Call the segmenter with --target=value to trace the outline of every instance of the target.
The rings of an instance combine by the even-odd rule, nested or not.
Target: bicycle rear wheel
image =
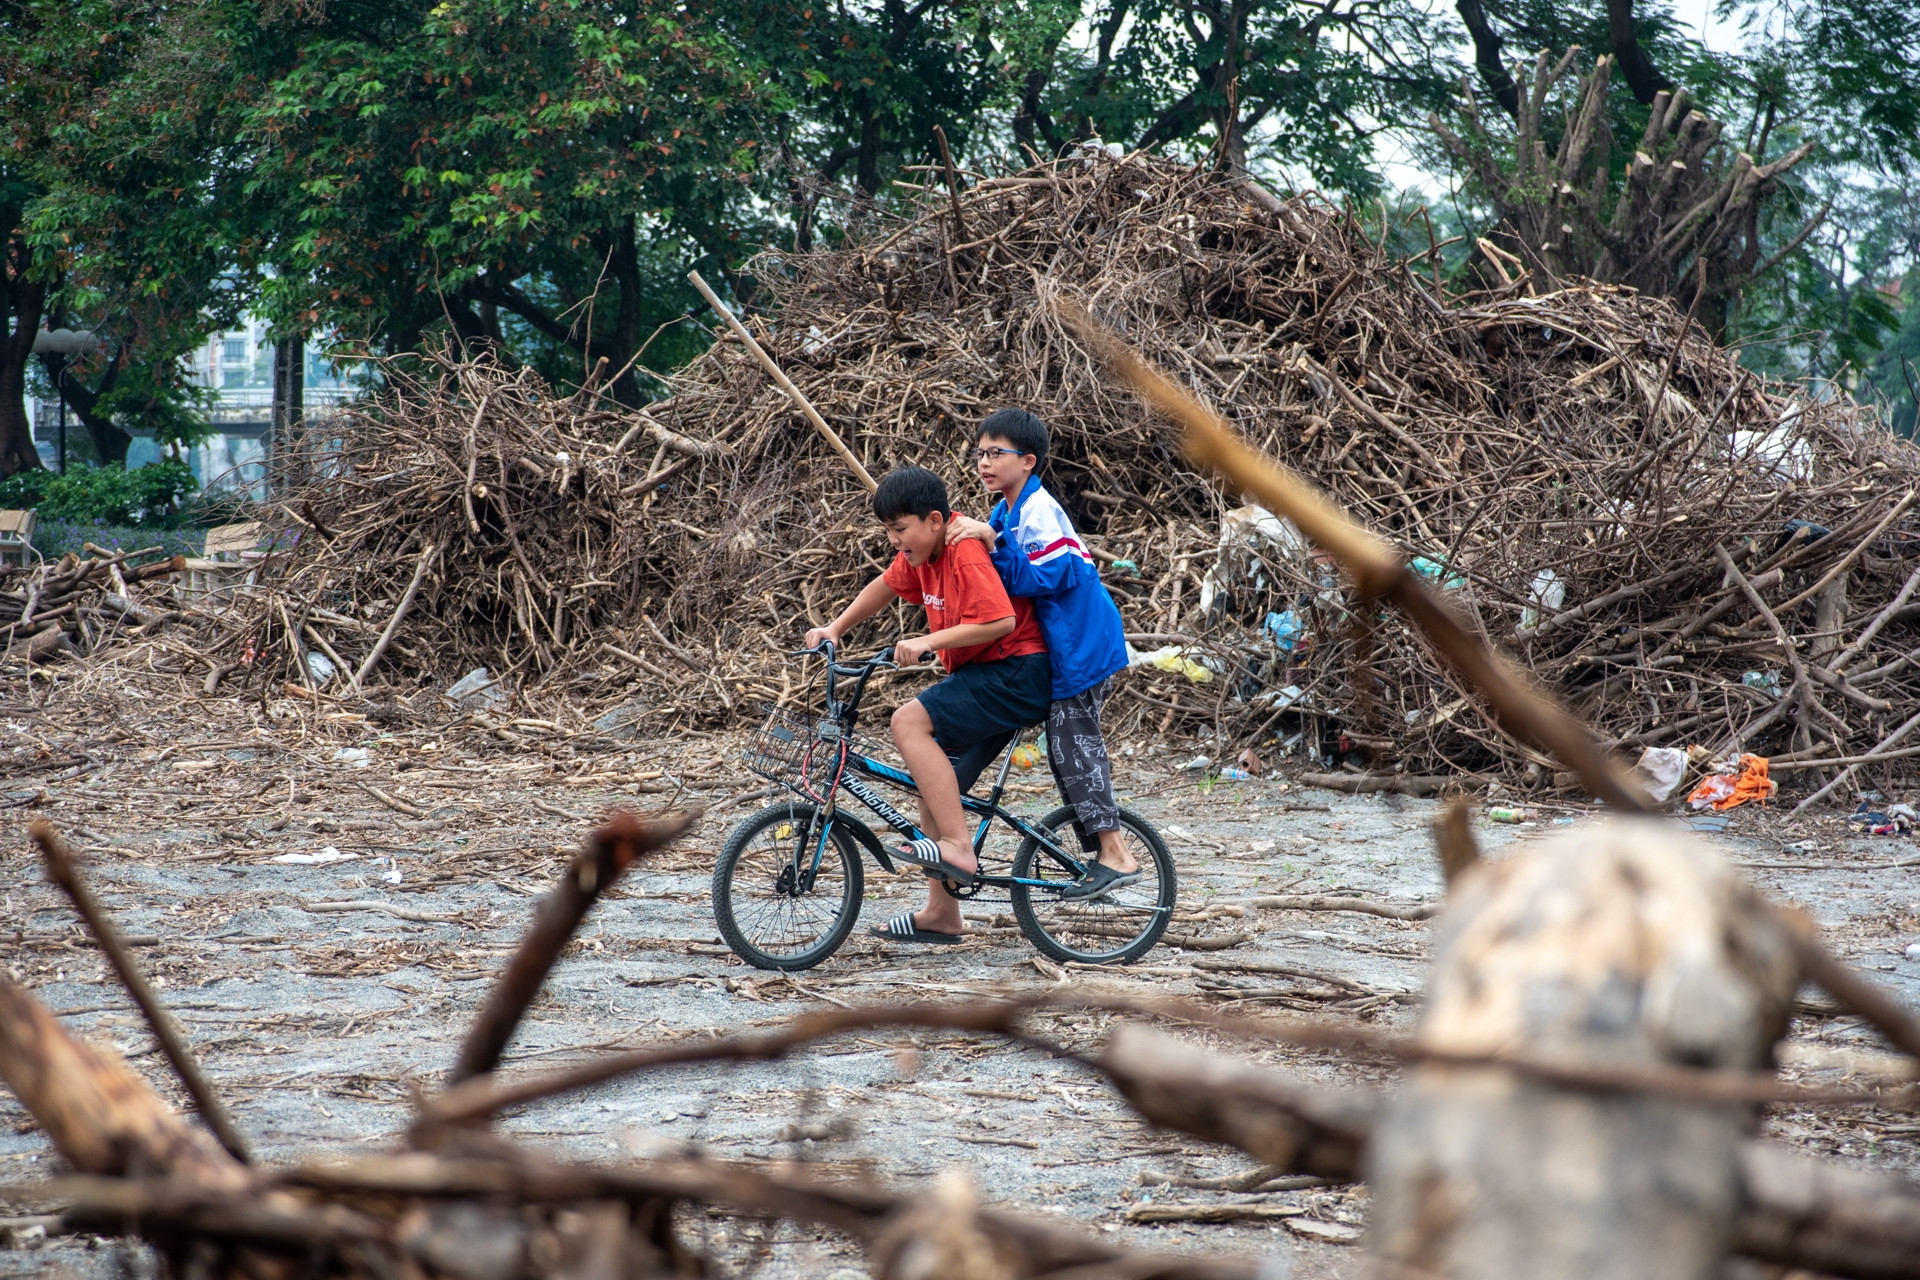
[[[1170,921],[1178,893],[1172,857],[1156,830],[1137,814],[1124,808],[1119,811],[1122,837],[1139,864],[1143,878],[1094,900],[1063,900],[1055,889],[1016,885],[1011,888],[1011,909],[1024,934],[1038,950],[1056,960],[1089,963],[1123,963],[1139,958],[1156,944]],[[1073,882],[1070,872],[1045,851],[1031,836],[1023,841],[1012,866],[1015,878],[1057,881],[1062,888]],[[1037,823],[1062,848],[1074,849],[1079,841],[1072,829],[1074,809],[1063,805]]]
[[[841,830],[833,829],[817,870],[811,867],[822,814],[819,806],[795,800],[770,805],[742,821],[729,835],[713,872],[712,895],[715,918],[722,937],[736,954],[758,968],[788,971],[808,969],[827,959],[842,944],[858,919],[863,889],[863,870],[858,847]]]

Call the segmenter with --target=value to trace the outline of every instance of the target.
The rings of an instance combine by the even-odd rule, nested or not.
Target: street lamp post
[[[60,471],[63,475],[67,464],[67,404],[64,393],[64,380],[67,369],[73,358],[92,350],[100,344],[100,338],[93,332],[62,328],[49,330],[44,329],[36,333],[32,349],[34,354],[62,356],[55,378],[59,404],[58,429],[58,459]]]

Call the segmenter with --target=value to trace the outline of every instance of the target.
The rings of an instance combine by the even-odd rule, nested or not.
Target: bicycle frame
[[[831,783],[824,797],[787,781],[782,783],[797,795],[822,807],[820,830],[813,834],[813,849],[808,865],[801,867],[803,852],[796,841],[794,872],[798,883],[810,887],[823,861],[842,793],[852,796],[890,828],[909,841],[924,837],[924,833],[866,782],[877,781],[918,796],[917,786],[910,774],[852,749],[850,735],[857,723],[859,704],[873,671],[896,666],[888,658],[891,646],[858,666],[837,663],[831,640],[822,645],[827,659],[826,718],[818,723],[816,744],[836,741],[835,757],[831,763]],[[978,875],[978,886],[1004,888],[1019,885],[1058,892],[1086,874],[1086,862],[1067,852],[1044,830],[1000,806],[1012,762],[1012,752],[1020,737],[1016,735],[1004,752],[991,791],[985,799],[962,794],[962,809],[981,818],[971,844],[977,858],[996,817],[1025,837],[1032,839],[1071,877],[1067,880],[1047,880],[1027,877]],[[836,697],[838,678],[858,677],[851,697],[843,701]],[[875,850],[878,862],[891,871],[890,862]]]

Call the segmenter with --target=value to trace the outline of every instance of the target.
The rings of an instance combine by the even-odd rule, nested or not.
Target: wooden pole
[[[810,402],[792,383],[696,270],[688,274],[689,280],[735,335],[757,359],[768,374],[808,419],[815,429],[845,462],[869,493],[877,491],[877,483],[836,432],[828,425]]]

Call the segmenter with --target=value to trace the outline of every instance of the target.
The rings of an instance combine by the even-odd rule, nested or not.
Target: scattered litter
[[[1920,942],[1908,944],[1904,950],[1904,954],[1905,958],[1911,961],[1920,961]]]
[[[1240,767],[1230,766],[1221,769],[1217,775],[1218,779],[1224,781],[1239,781],[1252,780],[1257,776],[1250,771]]]
[[[1689,757],[1686,749],[1651,747],[1644,750],[1634,768],[1634,773],[1654,802],[1659,803],[1667,801],[1684,779]]]
[[[296,865],[322,865],[359,859],[361,855],[353,853],[344,853],[335,847],[327,846],[315,853],[291,853],[273,857],[269,861],[273,863]]]
[[[1725,816],[1700,816],[1688,819],[1685,824],[1688,830],[1705,833],[1724,833],[1730,827],[1730,818]]]
[[[1741,685],[1761,691],[1771,697],[1778,698],[1783,693],[1779,673],[1774,671],[1763,672],[1756,670],[1749,670],[1741,676]]]
[[[1304,630],[1301,620],[1293,609],[1289,608],[1283,611],[1267,613],[1263,626],[1265,632],[1274,645],[1284,653],[1292,654],[1298,645]]]
[[[1250,700],[1250,705],[1266,710],[1281,710],[1293,705],[1302,697],[1303,691],[1297,684],[1290,684],[1280,688],[1263,691]],[[1296,742],[1299,735],[1289,741]]]
[[[1777,785],[1768,778],[1768,758],[1750,754],[1741,754],[1737,761],[1719,761],[1688,797],[1688,803],[1696,811],[1712,808],[1717,811],[1723,811],[1754,800],[1764,803],[1777,792]]]
[[[1246,748],[1239,757],[1239,765],[1254,777],[1261,777],[1266,771],[1266,766],[1261,757],[1251,748]]]
[[[1040,757],[1038,752],[1032,745],[1022,744],[1014,748],[1012,755],[1012,762],[1015,767],[1024,770],[1032,770],[1039,762]]]
[[[1534,809],[1507,807],[1495,807],[1488,810],[1487,815],[1490,821],[1503,824],[1519,824],[1537,820],[1538,814]]]
[[[1798,853],[1811,853],[1819,851],[1820,845],[1817,840],[1809,839],[1788,844],[1783,846],[1783,852]]]
[[[1913,830],[1916,824],[1916,815],[1913,808],[1905,804],[1892,805],[1883,811],[1870,809],[1864,800],[1859,809],[1847,817],[1848,831],[1858,834],[1862,833],[1878,836],[1890,836],[1904,834]]]
[[[365,747],[348,747],[335,750],[331,758],[333,763],[345,768],[360,769],[369,767],[371,763],[371,752]]]
[[[1308,542],[1291,522],[1257,505],[1247,505],[1228,511],[1222,519],[1215,562],[1204,577],[1200,588],[1199,613],[1210,618],[1236,587],[1244,584],[1263,596],[1270,584],[1271,572],[1265,552],[1278,552],[1272,558],[1304,567],[1308,562]]]
[[[337,675],[337,670],[333,662],[324,654],[316,650],[308,650],[305,660],[307,671],[315,688],[322,688]]]
[[[1204,769],[1212,763],[1211,757],[1203,754],[1176,766],[1179,771],[1191,771]]]

